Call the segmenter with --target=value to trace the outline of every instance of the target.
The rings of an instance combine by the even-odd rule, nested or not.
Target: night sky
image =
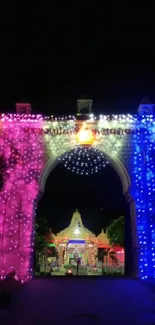
[[[66,170],[62,164],[59,164],[50,175],[46,184],[45,193],[42,197],[38,205],[37,218],[44,215],[48,221],[48,226],[51,227],[53,232],[56,233],[68,226],[71,220],[72,215],[76,208],[78,208],[83,220],[84,225],[89,229],[96,233],[100,233],[101,229],[109,225],[111,221],[119,216],[124,215],[124,211],[125,205],[122,192],[122,184],[117,174],[111,166],[109,165],[103,168],[100,172],[95,175],[89,176],[81,176]]]
[[[49,3],[49,8],[45,3],[26,4],[22,3],[3,4],[1,11],[0,46],[1,44],[0,77],[1,84],[0,93],[0,112],[15,111],[15,102],[30,101],[34,112],[41,112],[45,114],[60,114],[76,113],[76,100],[79,96],[87,94],[93,99],[93,113],[135,113],[142,98],[147,97],[155,103],[155,59],[154,40],[155,27],[154,18],[153,1],[139,2],[136,6],[127,1],[114,4],[110,2],[104,6],[94,2],[92,6],[68,1],[63,2]],[[75,208],[79,208],[86,224],[92,230],[96,231],[110,220],[111,213],[114,217],[114,212],[110,211],[111,206],[117,215],[122,207],[121,199],[117,199],[117,195],[121,197],[120,182],[112,171],[104,172],[95,179],[78,178],[74,175],[64,173],[63,168],[59,165],[48,179],[46,195],[50,199],[41,198],[45,202],[43,210],[41,202],[39,214],[45,212],[49,219],[55,220],[55,224],[50,224],[54,231],[59,231],[68,223]],[[55,211],[57,204],[60,208],[58,212]]]
[[[101,6],[97,3],[82,5],[69,1],[61,2],[50,3],[49,7],[41,2],[29,5],[17,1],[18,5],[14,3],[1,10],[2,19],[0,32],[1,40],[0,80],[1,78],[0,106],[1,112],[5,109],[14,110],[14,102],[19,101],[31,101],[34,112],[41,112],[49,114],[76,113],[76,100],[79,95],[87,94],[94,99],[94,112],[110,113],[135,112],[142,98],[149,97],[151,101],[155,103],[155,59],[154,40],[155,26],[154,19],[153,1],[140,2],[136,5],[129,1],[119,4],[119,1]]]

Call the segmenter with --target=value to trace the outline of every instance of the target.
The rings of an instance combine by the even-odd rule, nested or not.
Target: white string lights
[[[80,146],[71,151],[66,153],[58,159],[62,162],[66,169],[77,174],[82,175],[92,175],[98,173],[103,168],[107,166],[109,162],[107,158],[104,154],[104,153],[97,149],[93,147],[88,147]]]
[[[33,273],[34,227],[34,204],[40,192],[39,179],[47,161],[55,160],[59,157],[67,169],[82,175],[86,175],[96,173],[108,164],[107,156],[114,160],[118,158],[128,165],[131,183],[130,193],[134,202],[136,203],[136,209],[137,215],[132,219],[137,230],[138,242],[138,246],[136,246],[136,262],[138,266],[139,276],[143,279],[150,277],[155,277],[155,154],[154,156],[155,148],[154,142],[155,138],[155,115],[138,116],[124,115],[100,116],[100,118],[91,115],[85,123],[86,126],[94,131],[95,139],[91,147],[85,147],[77,146],[76,136],[77,128],[79,124],[75,117],[69,116],[57,118],[53,116],[47,117],[40,115],[0,114],[0,133],[1,179],[3,180],[0,193],[0,276],[2,280],[11,272],[15,271],[17,278],[23,281],[30,279]],[[125,156],[126,151],[129,155]]]

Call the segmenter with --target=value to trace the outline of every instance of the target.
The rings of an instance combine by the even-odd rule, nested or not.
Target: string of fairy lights
[[[104,153],[97,149],[92,147],[84,147],[80,146],[67,153],[66,153],[60,157],[59,158],[60,162],[62,162],[64,166],[67,170],[77,174],[86,176],[87,175],[92,175],[96,174],[104,168],[109,164],[109,160],[108,159],[105,155]]]
[[[68,170],[84,175],[91,174],[95,174],[110,163],[109,156],[113,159],[116,157],[124,159],[123,152],[123,148],[128,148],[129,155],[128,160],[128,165],[131,182],[130,192],[136,204],[136,210],[135,225],[138,237],[139,257],[138,262],[139,272],[139,276],[144,279],[151,277],[155,277],[155,159],[155,147],[154,143],[155,135],[155,115],[143,116],[122,115],[112,116],[102,116],[98,119],[94,116],[88,117],[88,123],[97,121],[96,127],[98,131],[103,128],[108,128],[113,129],[117,128],[138,130],[134,133],[128,136],[127,132],[123,134],[96,134],[94,142],[91,146],[77,145],[75,134],[69,131],[75,130],[76,118],[71,116],[61,118],[51,117],[47,118],[41,115],[0,114],[0,148],[4,161],[4,167],[1,171],[4,181],[0,194],[1,211],[0,212],[0,233],[3,234],[0,238],[0,275],[2,279],[10,272],[15,270],[19,279],[29,279],[33,272],[32,260],[34,247],[34,231],[33,227],[34,213],[34,202],[39,192],[39,178],[45,166],[45,161],[49,161],[49,159],[59,159]],[[54,129],[61,129],[61,134],[50,132]]]

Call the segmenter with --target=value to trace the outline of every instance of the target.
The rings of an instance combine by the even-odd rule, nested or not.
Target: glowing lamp
[[[92,145],[94,143],[95,139],[95,137],[93,133],[90,129],[81,129],[76,135],[76,140],[77,144],[84,145]]]
[[[79,229],[75,229],[74,233],[77,235],[80,233]]]

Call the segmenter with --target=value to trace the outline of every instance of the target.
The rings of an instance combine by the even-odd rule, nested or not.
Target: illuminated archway
[[[128,258],[128,263],[132,264],[129,270],[126,271],[128,275],[137,276],[135,277],[139,276],[139,271],[137,267],[138,263],[138,253],[137,255],[138,247],[137,233],[136,222],[136,207],[135,203],[130,194],[130,184],[131,186],[130,178],[128,172],[126,168],[120,159],[112,158],[113,157],[108,157],[110,162],[110,166],[114,169],[116,173],[119,177],[122,185],[122,190],[125,200],[126,201],[129,208],[129,212],[126,212],[127,216],[125,217],[129,218],[128,225],[129,225],[128,229],[125,230],[129,232],[131,231],[132,243],[128,243],[133,247],[130,247],[130,248],[132,252],[132,256],[127,256],[126,259]],[[40,186],[40,198],[43,194],[44,193],[47,180],[52,171],[60,164],[61,159],[58,158],[54,160],[52,159],[47,162],[45,167],[41,174],[39,182]]]
[[[41,115],[0,114],[0,156],[4,162],[3,166],[0,166],[0,173],[3,179],[0,195],[0,235],[0,275],[3,279],[14,268],[18,277],[25,280],[29,279],[33,273],[32,257],[34,246],[34,227],[35,219],[34,206],[41,192],[44,191],[46,181],[49,174],[58,163],[58,157],[75,148],[76,142],[77,126],[78,122],[75,117],[45,117]],[[123,115],[113,116],[89,117],[85,124],[86,130],[90,128],[95,138],[90,139],[93,146],[105,153],[111,160],[111,165],[119,176],[121,180],[124,195],[130,204],[130,212],[132,231],[132,246],[135,258],[135,264],[137,268],[135,275],[144,279],[155,276],[155,234],[155,167],[155,150],[154,146],[155,122],[155,115],[141,116]],[[5,209],[7,200],[10,202],[15,193],[20,193],[21,197],[20,223],[20,235],[22,239],[18,246],[14,245],[17,235],[12,225],[17,223],[17,212],[13,205],[9,205],[9,209]],[[90,144],[85,132],[82,142],[85,141]],[[5,232],[3,226],[6,219]],[[13,260],[15,256],[19,258]]]
[[[113,159],[114,158],[110,157],[110,164],[116,172],[121,180],[123,192],[124,196],[127,192],[128,193],[130,186],[130,178],[128,173],[125,167],[121,161],[121,160],[117,158]],[[41,174],[39,181],[40,186],[40,190],[43,194],[44,192],[47,179],[50,174],[56,167],[60,162],[59,158],[55,159],[50,159],[46,164],[44,169]]]

